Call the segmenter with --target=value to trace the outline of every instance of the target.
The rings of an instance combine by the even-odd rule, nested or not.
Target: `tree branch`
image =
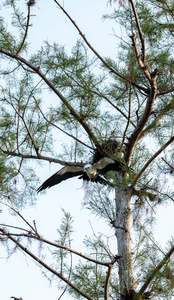
[[[161,110],[159,115],[151,122],[152,123],[148,125],[141,133],[138,139],[138,141],[142,139],[145,136],[152,130],[150,129],[154,129],[155,127],[160,121],[170,110],[174,109],[174,103],[173,99],[164,107],[165,108]],[[157,99],[157,94],[156,97]]]
[[[44,262],[41,260],[25,247],[16,239],[13,237],[7,232],[4,229],[0,228],[0,232],[1,232],[5,235],[19,247],[22,251],[26,253],[31,257],[39,264],[41,265],[46,269],[68,284],[68,285],[78,293],[85,298],[89,300],[92,300],[92,298],[87,295],[82,291],[75,286],[72,282],[67,279],[61,274],[56,271]]]
[[[16,54],[16,55],[20,55],[19,54],[22,50],[24,46],[25,40],[26,40],[28,31],[30,18],[30,5],[28,5],[28,12],[27,21],[26,28],[22,43],[21,44],[21,45],[18,50]]]
[[[141,58],[143,63],[145,63],[145,42],[143,34],[141,28],[138,17],[135,6],[133,0],[130,0],[130,1],[134,15],[138,31],[141,43],[142,51],[142,56]]]
[[[131,87],[130,85],[129,98],[129,106],[128,117],[127,122],[123,135],[122,143],[121,144],[120,148],[121,150],[125,141],[126,135],[126,133],[127,132],[130,122],[130,118],[131,120],[130,116],[131,112]]]
[[[60,164],[64,166],[82,166],[82,167],[86,164],[82,162],[81,163],[71,162],[66,162],[62,160],[50,157],[43,156],[39,154],[40,155],[34,156],[36,155],[29,155],[25,154],[17,153],[10,151],[1,149],[1,150],[4,154],[12,156],[25,158],[30,159],[43,160],[56,163]]]
[[[125,81],[130,83],[130,84],[134,86],[140,90],[144,91],[147,95],[149,91],[148,89],[141,86],[137,84],[129,79],[125,77],[115,69],[106,62],[95,49],[94,49],[85,36],[77,25],[76,23],[67,12],[60,4],[57,0],[54,0],[54,1],[68,18],[77,30],[87,45],[92,51],[100,60],[104,65],[110,72],[116,75]]]
[[[137,175],[133,184],[132,187],[134,187],[137,182],[140,178],[141,176],[153,161],[168,147],[174,140],[174,136],[172,137],[154,154],[147,162],[141,170]]]
[[[105,300],[109,300],[109,283],[111,275],[112,270],[114,265],[116,261],[122,257],[120,256],[116,256],[112,262],[108,265],[108,273],[107,271],[106,279],[104,287],[104,298]]]
[[[157,97],[161,96],[174,92],[174,88],[171,88],[171,89],[157,93],[156,95]]]
[[[147,100],[145,109],[143,114],[138,124],[132,133],[128,140],[127,147],[125,155],[125,161],[128,162],[129,162],[131,156],[135,145],[145,125],[148,120],[151,113],[152,109],[156,96],[156,92],[157,88],[156,86],[156,82],[155,79],[151,89],[150,95],[149,95]]]
[[[67,100],[62,94],[42,72],[41,73],[40,67],[35,67],[33,64],[26,60],[22,57],[18,55],[10,53],[2,49],[0,49],[0,53],[4,54],[5,55],[23,63],[31,69],[43,79],[44,81],[59,98],[64,104],[68,109],[69,111],[74,117],[81,125],[84,129],[88,135],[89,138],[95,145],[102,154],[103,150],[94,134],[91,129],[89,125],[85,122],[83,118],[81,118]]]
[[[151,80],[151,76],[149,72],[148,67],[145,63],[144,59],[143,61],[143,56],[141,55],[139,55],[138,47],[137,46],[135,34],[134,33],[131,37],[132,41],[134,47],[137,60],[139,64],[145,75],[149,81]]]
[[[155,277],[159,271],[167,262],[170,258],[171,256],[174,252],[174,244],[165,256],[157,266],[151,274],[147,279],[146,281],[141,288],[138,294],[140,296],[142,296],[145,291]]]

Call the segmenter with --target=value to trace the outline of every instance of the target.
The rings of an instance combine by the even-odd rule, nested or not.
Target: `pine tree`
[[[38,51],[31,53],[28,38],[33,17],[32,11],[36,1],[29,0],[26,6],[21,8],[17,0],[6,0],[3,6],[12,9],[12,28],[6,26],[7,21],[1,16],[0,23],[1,84],[0,149],[0,186],[1,204],[9,207],[12,212],[24,221],[27,228],[20,228],[7,224],[0,227],[2,243],[7,247],[7,252],[11,248],[20,249],[40,264],[45,272],[60,279],[61,287],[76,299],[172,299],[174,280],[174,263],[171,257],[174,251],[173,241],[169,241],[166,252],[164,254],[154,240],[151,230],[154,220],[153,211],[157,206],[174,201],[173,182],[174,154],[173,149],[174,137],[173,133],[174,115],[173,83],[174,71],[173,46],[174,36],[173,32],[174,2],[169,0],[152,1],[109,1],[113,9],[112,14],[103,16],[104,20],[115,20],[122,28],[120,39],[118,56],[115,60],[102,57],[91,44],[71,16],[58,1],[54,0],[56,9],[58,7],[81,36],[70,53],[56,42],[45,41]],[[108,186],[93,183],[84,189],[87,195],[84,205],[97,216],[102,218],[114,232],[117,240],[117,248],[113,254],[101,236],[86,237],[84,242],[88,253],[84,254],[71,247],[71,235],[73,231],[72,216],[63,210],[64,216],[58,232],[59,237],[57,241],[50,241],[40,236],[36,223],[31,224],[22,216],[22,208],[36,200],[38,184],[36,163],[43,161],[53,162],[63,166],[83,164],[88,156],[89,160],[104,156],[122,161],[123,171],[107,173]],[[54,266],[50,265],[32,251],[29,244],[34,240],[53,247]],[[55,132],[61,132],[70,139],[69,149],[65,146],[60,156],[56,151]],[[75,268],[69,263],[73,255],[80,257]],[[51,93],[45,102],[44,95],[46,88]],[[66,288],[61,284],[66,283]]]

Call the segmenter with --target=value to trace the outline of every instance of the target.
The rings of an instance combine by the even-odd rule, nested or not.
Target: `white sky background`
[[[82,202],[84,195],[81,181],[77,179],[72,179],[52,188],[44,195],[38,195],[38,202],[35,207],[23,211],[23,215],[32,223],[32,220],[36,220],[39,233],[45,238],[53,241],[57,238],[57,234],[56,230],[59,226],[62,215],[61,206],[74,217],[74,241],[72,244],[72,248],[79,251],[85,235],[92,236],[93,234],[89,223],[89,219],[96,234],[101,231],[107,236],[112,236],[115,232],[109,231],[102,220],[98,220],[82,207]],[[58,290],[55,281],[51,287],[48,281],[41,274],[40,270],[30,258],[25,256],[19,250],[7,261],[5,252],[0,253],[0,267],[1,271],[0,288],[0,300],[9,300],[11,296],[21,297],[25,300],[57,300],[62,292]],[[103,56],[111,56],[115,58],[118,51],[118,40],[113,35],[112,27],[120,36],[120,29],[114,22],[102,21],[101,18],[103,14],[112,12],[113,7],[107,4],[107,0],[64,0],[64,6],[93,46]],[[40,0],[32,9],[32,14],[37,16],[32,17],[30,23],[34,24],[29,30],[30,50],[39,49],[42,41],[45,40],[58,42],[60,45],[64,45],[66,49],[70,50],[75,43],[79,35],[68,19],[57,7],[53,0]],[[173,206],[159,208],[157,215],[157,228],[155,237],[165,251],[166,241],[173,235]],[[43,181],[59,169],[59,165],[57,165],[47,163],[43,165],[43,169],[38,170],[40,176]],[[4,218],[1,214],[1,223],[10,223],[11,217],[6,213]],[[61,135],[56,138],[60,144],[64,142],[64,137]],[[115,248],[115,237],[110,239]],[[65,294],[61,299],[72,299]],[[7,18],[10,12],[7,9],[5,12]],[[24,1],[19,1],[22,5]]]

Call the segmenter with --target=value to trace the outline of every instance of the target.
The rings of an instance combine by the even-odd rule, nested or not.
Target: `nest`
[[[120,148],[121,144],[115,139],[109,139],[105,141],[100,145],[102,147],[103,151],[102,153],[97,149],[94,150],[93,158],[92,160],[92,164],[96,163],[98,161],[103,157],[105,156],[109,156],[114,158],[115,157],[116,159],[116,156],[120,155],[121,151]]]

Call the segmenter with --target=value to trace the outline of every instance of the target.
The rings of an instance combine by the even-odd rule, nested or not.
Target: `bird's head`
[[[88,170],[92,167],[92,164],[86,164],[84,167],[84,171],[86,172]]]

